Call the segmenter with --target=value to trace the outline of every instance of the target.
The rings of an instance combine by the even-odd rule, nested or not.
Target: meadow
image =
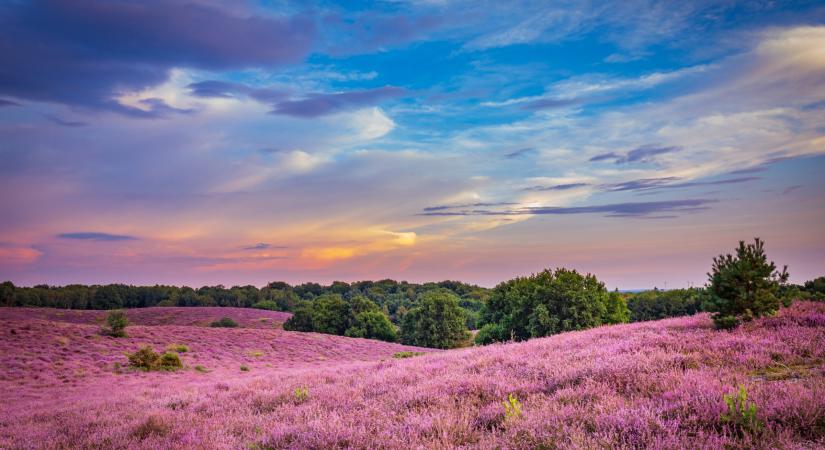
[[[606,326],[520,342],[442,351],[332,335],[282,331],[277,313],[250,309],[244,318],[227,308],[146,309],[126,311],[133,323],[124,339],[99,335],[100,312],[0,308],[0,448],[607,448],[825,448],[825,303],[798,302],[774,316],[758,319],[730,331],[716,331],[707,313],[650,322]],[[187,346],[181,357],[185,368],[172,372],[144,372],[128,369],[125,355],[146,343],[160,351],[169,346]],[[211,319],[228,315],[249,326],[228,329],[201,326]],[[735,396],[741,387],[748,396],[743,403]]]

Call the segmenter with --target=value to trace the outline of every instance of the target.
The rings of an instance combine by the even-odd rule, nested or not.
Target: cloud
[[[88,123],[80,121],[68,121],[60,118],[56,116],[48,115],[43,115],[47,120],[61,126],[68,127],[83,127],[88,126]]]
[[[18,103],[10,100],[0,98],[0,107],[18,106],[22,106]]]
[[[664,213],[685,213],[696,212],[709,209],[708,204],[718,202],[714,199],[688,199],[684,200],[674,200],[647,202],[631,202],[607,204],[588,206],[566,207],[527,207],[500,211],[488,210],[476,210],[448,211],[430,210],[420,214],[426,216],[512,216],[535,215],[555,215],[604,214],[608,217],[646,217]]]
[[[487,202],[480,202],[476,203],[471,203],[451,205],[446,205],[432,206],[423,208],[423,211],[428,212],[447,210],[454,209],[472,207],[482,207],[501,206],[505,206],[516,205],[519,203],[513,202],[495,202],[491,203]]]
[[[268,243],[264,243],[262,242],[250,246],[242,247],[242,250],[254,250],[277,249],[285,249],[288,247],[284,246],[274,246]]]
[[[112,234],[100,232],[73,232],[69,233],[62,233],[57,236],[62,239],[82,240],[101,241],[111,242],[137,240],[138,238],[132,236]]]
[[[524,148],[513,151],[504,155],[504,158],[509,159],[516,159],[537,153],[534,148],[527,147],[529,148]]]
[[[666,146],[664,147],[652,145],[645,145],[623,154],[612,152],[597,155],[592,157],[589,161],[594,162],[609,160],[613,160],[616,164],[635,163],[649,163],[654,161],[656,156],[664,154],[677,152],[683,150],[680,146]]]
[[[401,96],[405,91],[399,88],[387,86],[379,88],[330,94],[310,94],[298,100],[288,100],[275,103],[271,114],[286,115],[303,118],[311,118],[362,107],[375,105],[383,100]]]
[[[588,186],[591,184],[581,182],[579,183],[570,183],[560,184],[549,186],[535,186],[529,187],[522,189],[525,191],[561,191],[575,189]]]
[[[42,0],[7,4],[0,8],[0,59],[5,63],[0,79],[0,93],[31,100],[54,102],[92,109],[114,111],[138,117],[156,117],[170,111],[158,103],[145,110],[121,104],[116,98],[126,92],[140,91],[166,81],[172,67],[189,67],[210,70],[241,69],[251,67],[272,67],[300,61],[308,52],[315,35],[313,22],[304,17],[282,18],[243,15],[217,7],[214,2],[148,0],[139,2],[113,2],[101,0],[80,0],[69,2]]]

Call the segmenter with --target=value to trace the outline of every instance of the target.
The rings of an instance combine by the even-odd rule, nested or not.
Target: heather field
[[[393,359],[394,352],[423,350],[370,340],[260,328],[219,329],[182,325],[139,325],[128,327],[129,338],[116,339],[98,335],[98,326],[76,322],[74,312],[39,311],[1,310],[2,340],[0,448],[698,448],[825,448],[825,304],[800,302],[773,317],[757,320],[731,332],[714,331],[708,315],[605,327],[528,341],[432,353],[407,359]],[[185,344],[189,350],[181,355],[186,367],[176,372],[136,372],[114,366],[127,362],[123,352],[136,350],[143,343],[161,349],[170,344]],[[743,386],[756,410],[755,425],[721,419],[727,410],[724,398]],[[141,314],[164,314],[161,308],[151,308]],[[511,394],[514,400],[509,409],[503,404]]]
[[[128,310],[128,317],[131,324],[152,326],[161,325],[208,326],[213,322],[224,317],[230,317],[242,327],[247,328],[269,328],[278,327],[293,314],[286,312],[272,311],[248,308],[222,307],[152,307],[150,308],[138,308]],[[82,324],[93,324],[100,325],[104,323],[108,311],[94,310],[83,310],[44,308],[0,308],[0,319],[15,319],[22,320],[31,319]]]

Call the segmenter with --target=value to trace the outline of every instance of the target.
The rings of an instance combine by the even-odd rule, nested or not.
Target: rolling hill
[[[598,328],[529,341],[423,354],[409,359],[393,359],[395,351],[428,351],[376,341],[265,328],[216,329],[189,325],[140,325],[128,327],[129,338],[117,339],[98,335],[96,325],[56,320],[50,311],[32,317],[17,310],[0,310],[2,365],[0,369],[0,448],[685,448],[825,448],[825,304],[799,302],[774,317],[757,320],[731,332],[714,331],[707,315]],[[113,368],[126,360],[122,352],[133,351],[146,342],[159,350],[170,344],[187,344],[182,371],[145,373]],[[727,418],[726,395],[735,395],[741,386],[756,410],[753,419]]]

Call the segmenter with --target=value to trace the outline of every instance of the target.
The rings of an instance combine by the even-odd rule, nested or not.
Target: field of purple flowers
[[[243,328],[266,328],[279,327],[293,314],[286,312],[272,311],[248,308],[222,307],[153,307],[147,308],[129,309],[127,315],[131,324],[136,325],[172,325],[195,326],[209,326],[211,322],[229,316]],[[97,310],[77,310],[46,308],[0,308],[0,319],[36,319],[70,323],[102,325],[105,321],[108,312]]]
[[[523,342],[431,353],[407,359],[392,359],[393,352],[412,348],[376,341],[267,329],[215,329],[186,326],[138,326],[127,328],[130,338],[116,339],[96,335],[96,326],[0,316],[1,354],[0,448],[611,448],[825,448],[825,304],[799,302],[774,317],[757,320],[732,332],[715,331],[707,315],[598,328]],[[134,350],[140,341],[160,348],[171,343],[189,345],[182,357],[188,368],[172,373],[113,371],[114,362],[126,362],[121,352]],[[731,414],[725,398],[741,388],[747,393],[750,415]],[[206,374],[191,368],[198,363],[210,369]],[[240,363],[250,365],[248,373],[237,370]]]

